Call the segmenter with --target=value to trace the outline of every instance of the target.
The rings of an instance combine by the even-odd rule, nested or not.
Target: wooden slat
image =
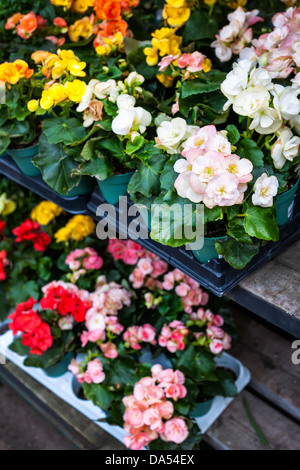
[[[300,272],[300,239],[295,242],[288,248],[281,253],[275,258],[277,262],[294,270]]]
[[[8,361],[6,365],[0,367],[0,378],[17,391],[27,401],[66,435],[75,442],[80,447],[90,448],[100,450],[122,450],[126,448],[123,445],[79,412],[58,397],[12,363]]]
[[[206,439],[215,449],[232,450],[299,450],[300,446],[300,438],[299,425],[295,423],[272,407],[247,391],[243,391],[230,405],[217,421],[208,431],[206,435]],[[244,396],[247,400],[251,413],[259,427],[268,441],[268,446],[264,446],[251,425],[242,400]]]

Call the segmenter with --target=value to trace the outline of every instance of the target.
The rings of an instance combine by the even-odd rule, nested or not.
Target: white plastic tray
[[[97,425],[120,441],[122,442],[126,433],[122,427],[114,426],[102,421],[106,418],[105,412],[88,400],[83,400],[78,398],[75,393],[78,388],[78,383],[71,372],[67,372],[62,376],[55,378],[48,377],[42,370],[37,368],[24,366],[23,362],[25,358],[8,349],[13,339],[13,335],[11,330],[0,336],[0,357],[2,355],[19,367],[44,386],[76,409],[88,418],[94,421]],[[216,358],[216,362],[223,367],[230,368],[235,374],[237,378],[235,383],[239,394],[244,389],[249,382],[251,377],[248,369],[238,360],[227,353],[223,353],[221,358]],[[208,429],[222,413],[234,398],[215,397],[210,411],[204,416],[196,419],[198,425],[203,435]]]

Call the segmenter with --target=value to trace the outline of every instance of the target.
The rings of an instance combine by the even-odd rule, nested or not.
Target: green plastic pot
[[[7,156],[7,152],[5,150],[1,155],[0,153],[0,158],[3,157]]]
[[[190,414],[190,416],[196,418],[201,417],[207,414],[210,410],[212,406],[214,398],[212,398],[210,399],[197,404],[195,408]]]
[[[94,188],[95,184],[94,179],[87,176],[83,176],[78,186],[75,187],[66,195],[63,197],[72,197],[86,195],[91,194]]]
[[[204,237],[204,244],[202,248],[198,250],[192,250],[194,256],[198,261],[202,263],[206,263],[213,259],[217,259],[219,256],[216,250],[215,246],[215,242],[219,240],[224,240],[228,237],[224,236],[226,237],[215,237],[217,238]]]
[[[280,226],[285,225],[291,218],[293,213],[294,203],[295,196],[299,185],[299,178],[295,185],[289,190],[283,193],[278,196],[275,205],[277,216],[276,220],[279,227]]]
[[[25,148],[19,149],[7,148],[7,154],[11,156],[11,157],[23,174],[27,176],[36,176],[41,175],[40,170],[32,163],[32,159],[38,154],[38,144],[33,146]]]
[[[103,196],[106,202],[113,205],[118,203],[119,197],[124,196],[127,194],[128,185],[132,176],[134,172],[124,174],[120,175],[114,175],[102,181],[97,180],[99,186],[101,190]]]
[[[72,352],[68,352],[58,363],[45,369],[44,370],[45,374],[50,377],[58,377],[64,374],[68,371],[68,366],[73,358],[74,358],[74,353]]]

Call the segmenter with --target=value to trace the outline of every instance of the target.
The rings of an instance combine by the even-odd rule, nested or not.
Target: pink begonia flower
[[[156,364],[152,366],[151,371],[152,377],[157,378],[157,376],[163,369],[161,365],[162,364]]]
[[[125,436],[124,439],[124,443],[126,447],[131,449],[132,450],[141,450],[151,442],[151,440],[149,436],[145,433],[141,432],[133,436]]]
[[[160,277],[161,275],[165,274],[168,269],[168,265],[165,261],[161,260],[154,260],[152,263],[153,270],[151,273],[151,277],[156,278]]]
[[[188,61],[190,54],[186,53],[185,53],[177,60],[177,64],[179,68],[186,68],[188,65]]]
[[[168,420],[173,416],[174,412],[174,407],[172,402],[170,401],[165,401],[165,402],[157,404],[155,406],[159,413],[161,417],[167,420]]]
[[[66,39],[62,37],[63,38],[57,38],[56,36],[50,35],[48,36],[47,36],[44,38],[50,41],[55,45],[58,47],[62,46],[65,43]]]
[[[173,115],[176,114],[179,110],[179,103],[177,99],[176,101],[172,106],[171,111]]]
[[[143,413],[138,407],[133,407],[135,408],[130,408],[125,411],[123,418],[129,425],[135,428],[139,428],[143,426],[144,422],[144,418]]]
[[[103,371],[103,366],[100,360],[98,359],[94,359],[88,363],[87,369],[85,375],[85,380],[89,383],[94,383],[98,384],[103,382],[105,379],[105,374]]]
[[[83,331],[80,338],[81,339],[82,347],[85,347],[89,341],[90,342],[96,343],[97,341],[105,339],[105,332],[102,330],[95,330],[91,331]]]
[[[222,341],[215,339],[209,344],[209,347],[211,351],[213,354],[217,354],[221,353],[223,349],[223,345]]]
[[[190,290],[190,286],[187,284],[183,282],[182,282],[177,286],[176,286],[175,290],[176,294],[180,297],[185,297],[188,293]]]
[[[203,199],[204,204],[210,209],[216,206],[231,206],[235,204],[239,201],[241,194],[239,190],[239,182],[238,178],[234,175],[229,173],[223,173],[216,176],[208,183]]]
[[[138,337],[140,341],[149,343],[154,344],[156,344],[155,338],[156,332],[155,328],[153,327],[149,324],[144,324],[140,329],[138,333]]]
[[[213,324],[218,327],[220,327],[224,325],[224,319],[219,315],[215,315],[213,320]]]
[[[189,56],[187,59],[188,65],[187,70],[192,73],[195,73],[200,71],[203,69],[203,65],[202,65],[205,58],[205,56],[201,53],[196,51],[189,55]]]
[[[183,385],[173,384],[172,384],[167,387],[166,386],[165,393],[167,398],[174,398],[172,399],[184,398],[185,395],[186,397],[186,390],[184,386]]]
[[[152,431],[155,431],[159,433],[163,432],[164,428],[164,424],[162,420],[162,418],[159,412],[158,408],[150,408],[146,410],[145,409],[143,416],[143,418],[144,424],[148,425]]]
[[[162,60],[157,64],[160,66],[159,71],[162,72],[166,70],[172,62],[173,63],[177,58],[178,60],[179,55],[172,56],[174,55],[170,55],[162,58]]]
[[[83,262],[85,268],[91,270],[96,270],[100,269],[103,265],[103,259],[97,255],[93,255],[89,257],[84,259]]]
[[[133,272],[129,277],[130,282],[132,282],[134,288],[137,289],[143,286],[145,277],[144,273],[139,268],[135,268]]]
[[[100,344],[100,348],[106,358],[115,359],[117,356],[118,358],[118,351],[116,345],[112,343],[102,343],[104,344]]]
[[[80,370],[81,364],[74,359],[73,358],[68,366],[68,370],[71,371],[72,374],[76,376],[79,374]]]
[[[157,376],[157,379],[159,382],[166,383],[168,384],[173,382],[174,380],[174,373],[173,369],[169,369],[171,368],[167,369],[164,369],[159,372]]]
[[[145,276],[151,273],[153,269],[152,263],[149,259],[145,258],[141,258],[138,262],[137,266],[138,268],[143,274]]]
[[[187,426],[185,422],[182,418],[173,418],[165,423],[165,425],[164,432],[160,435],[162,439],[163,440],[169,442],[173,442],[177,444],[180,444],[186,440],[189,434],[189,432]]]

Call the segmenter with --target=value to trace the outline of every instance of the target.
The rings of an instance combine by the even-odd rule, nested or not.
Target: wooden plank
[[[125,448],[122,444],[99,427],[93,422],[69,405],[12,363],[8,361],[6,365],[0,367],[0,378],[11,386],[19,393],[33,406],[59,429],[71,439],[75,441],[78,446],[100,450],[124,450]],[[22,384],[22,389],[19,385]]]
[[[299,425],[280,413],[275,409],[252,394],[245,390],[231,403],[227,409],[216,422],[208,431],[205,438],[210,445],[217,449],[228,450],[299,450],[300,446],[300,430]],[[244,396],[247,400],[251,413],[259,427],[268,441],[268,446],[264,446],[251,425],[242,400]]]
[[[283,252],[276,256],[275,260],[279,263],[292,269],[296,271],[300,272],[300,239],[295,242],[288,248],[283,251]]]
[[[251,318],[249,314],[241,309],[236,308],[234,311],[234,317],[237,328],[238,340],[233,347],[230,353],[242,361],[245,366],[250,370],[252,378],[250,388],[254,390],[295,419],[300,421],[300,399],[299,395],[300,385],[300,369],[299,365],[293,364],[291,358],[293,350],[291,347],[293,339],[274,329],[270,329],[255,318]]]

